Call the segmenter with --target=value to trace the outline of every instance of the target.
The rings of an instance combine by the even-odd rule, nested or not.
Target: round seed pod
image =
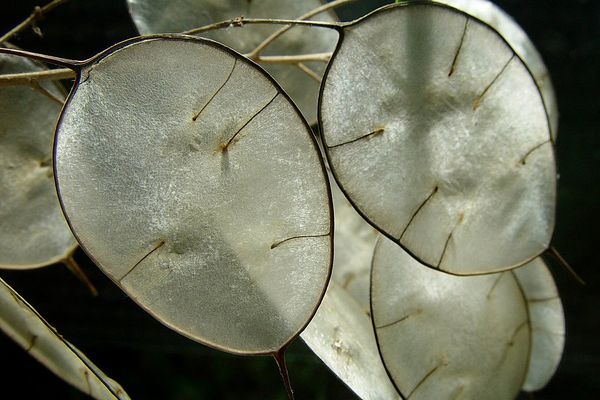
[[[39,86],[0,87],[0,191],[2,198],[0,202],[0,268],[13,269],[25,269],[41,267],[65,260],[76,248],[77,244],[61,212],[52,175],[52,144],[54,129],[64,98],[63,92],[57,84],[40,82]],[[44,67],[27,59],[10,55],[0,54],[0,74],[42,71]]]
[[[336,180],[353,205],[374,226],[426,265],[454,274],[465,275],[489,273],[513,268],[533,259],[548,247],[553,232],[556,191],[556,169],[548,116],[539,89],[526,64],[494,29],[477,18],[446,5],[419,2],[400,4],[382,8],[343,28],[340,41],[324,78],[319,108],[324,148]]]
[[[330,271],[332,255],[332,222],[331,203],[324,165],[310,128],[282,89],[264,71],[235,52],[215,42],[184,35],[164,35],[132,39],[115,46],[78,66],[78,79],[58,123],[55,150],[55,174],[63,210],[83,249],[114,282],[161,322],[184,335],[215,348],[238,354],[275,354],[297,336],[312,317],[324,293]]]

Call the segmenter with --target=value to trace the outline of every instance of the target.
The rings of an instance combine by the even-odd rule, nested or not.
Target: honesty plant
[[[48,71],[27,60],[0,75],[0,101],[15,110],[2,120],[0,185],[35,194],[9,197],[0,209],[6,224],[26,238],[6,243],[6,254],[19,251],[39,258],[22,264],[37,266],[70,259],[75,243],[57,212],[52,175],[67,223],[84,251],[114,283],[161,323],[196,341],[234,354],[275,356],[290,398],[294,398],[283,359],[285,348],[300,334],[309,346],[361,399],[435,398],[512,398],[521,390],[536,391],[545,385],[558,365],[564,343],[564,318],[556,286],[539,255],[549,248],[553,231],[556,196],[554,146],[557,130],[556,103],[545,65],[524,33],[506,14],[484,0],[414,1],[387,6],[350,23],[339,23],[331,10],[350,1],[222,1],[198,0],[161,1],[127,0],[130,12],[142,36],[121,42],[83,62],[0,47],[0,62],[20,56],[62,67]],[[38,336],[46,335],[53,344],[37,358],[68,382],[86,392],[80,381],[54,367],[65,353],[84,363],[84,377],[95,376],[88,392],[99,399],[126,395],[45,322],[6,284],[7,297],[0,310],[0,327],[36,356]],[[56,124],[52,174],[47,137],[62,99],[60,91],[44,79],[76,79]],[[30,135],[24,121],[38,101],[42,110]],[[44,249],[62,237],[65,250],[31,252],[26,248]],[[37,17],[33,17],[1,38],[0,45]],[[19,319],[30,318],[36,326],[21,330]],[[22,84],[32,86],[37,92],[2,87]],[[320,137],[315,137],[306,120],[319,126]],[[37,13],[48,11],[65,0],[55,0]],[[41,220],[43,224],[52,237],[38,235]]]
[[[218,44],[186,36],[169,35],[135,39],[119,44],[77,67],[78,77],[58,124],[55,148],[56,182],[65,215],[81,245],[110,278],[151,314],[180,333],[219,349],[241,354],[271,354],[280,351],[308,323],[324,292],[331,262],[331,211],[325,169],[310,129],[285,94],[271,78],[249,61]],[[171,79],[160,78],[167,70]]]
[[[61,213],[52,177],[52,143],[53,127],[65,98],[60,86],[53,82],[37,83],[33,91],[28,87],[17,87],[3,88],[0,92],[0,184],[2,199],[0,205],[0,268],[21,269],[41,267],[65,260],[69,257],[77,245]],[[6,74],[44,70],[44,67],[29,60],[14,56],[0,55],[0,74]]]
[[[346,25],[323,82],[319,113],[325,151],[335,177],[350,200],[366,219],[426,265],[455,274],[476,274],[514,268],[533,258],[548,248],[554,225],[555,185],[556,176],[551,136],[544,104],[535,82],[524,63],[496,31],[475,18],[448,7],[425,2],[383,8],[350,25]]]

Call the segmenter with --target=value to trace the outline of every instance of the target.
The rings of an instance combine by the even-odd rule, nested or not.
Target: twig
[[[41,85],[38,80],[32,80],[30,83],[31,87],[36,91],[42,94],[51,100],[62,106],[64,103],[64,99],[62,99],[52,93]]]
[[[75,260],[71,254],[63,262],[72,273],[86,286],[93,296],[98,296],[98,291],[83,271]]]
[[[281,28],[273,33],[262,42],[251,52],[245,56],[254,60],[259,57],[260,53],[275,40],[294,26],[290,24]],[[319,14],[329,10],[343,5],[352,2],[356,0],[336,0],[329,3],[323,4],[323,5],[312,10],[307,13],[302,15],[297,18],[299,20],[305,20]]]
[[[305,73],[310,77],[320,84],[321,82],[321,77],[314,71],[303,63],[299,62],[300,63],[295,64],[299,69]]]
[[[10,47],[0,47],[0,54],[6,54],[13,55],[30,59],[64,68],[68,68],[75,71],[79,71],[83,65],[85,65],[86,61],[82,61],[69,59],[27,51],[22,50]]]
[[[0,38],[0,44],[5,42],[15,35],[19,33],[31,25],[35,25],[35,23],[41,19],[44,15],[58,6],[66,2],[68,0],[54,0],[42,7],[36,6],[33,11],[31,15],[18,25],[5,34]]]
[[[332,55],[329,51],[324,53],[301,54],[299,55],[286,55],[264,56],[259,56],[255,61],[262,63],[268,63],[291,64],[296,64],[304,62],[308,62],[315,61],[328,63]]]
[[[568,271],[574,278],[578,283],[582,285],[586,285],[586,283],[575,271],[556,249],[554,246],[550,246],[547,250],[547,253],[554,257],[562,267]]]
[[[24,85],[30,85],[34,82],[45,80],[51,80],[74,79],[76,75],[73,70],[65,68],[55,69],[25,73],[9,74],[0,75],[0,87],[4,87]]]
[[[203,27],[196,28],[183,32],[184,34],[193,35],[203,32],[231,27],[242,27],[247,24],[265,24],[288,25],[300,25],[320,27],[338,30],[344,25],[340,23],[317,21],[307,21],[284,19],[246,19],[242,17],[237,17],[232,19],[231,19],[203,26]]]

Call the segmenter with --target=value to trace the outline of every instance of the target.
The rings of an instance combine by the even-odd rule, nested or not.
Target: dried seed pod
[[[152,0],[128,0],[130,14],[140,33],[145,34],[173,32],[181,32],[212,23],[242,16],[246,18],[296,18],[322,5],[321,0],[263,0],[259,1],[225,0]],[[316,121],[316,105],[320,83],[318,79],[322,76],[326,65],[321,62],[307,62],[299,65],[264,64],[265,69],[271,74],[298,105],[306,118],[311,124]],[[317,29],[309,27],[295,26],[272,43],[264,50],[263,55],[293,55],[313,53],[332,52],[337,41],[337,33],[327,29]],[[249,53],[281,27],[270,25],[254,25],[202,33],[202,36],[218,41],[242,53]],[[335,21],[335,16],[331,11],[311,17],[310,20]]]
[[[64,260],[73,252],[77,245],[63,217],[56,194],[52,173],[51,157],[53,132],[65,96],[58,86],[52,83],[39,83],[29,87],[8,87],[0,88],[0,191],[2,198],[0,202],[0,268],[15,269],[24,269],[42,267]],[[0,74],[40,71],[44,68],[30,60],[9,55],[0,54]]]
[[[63,210],[83,249],[115,283],[158,320],[180,333],[210,346],[236,354],[272,354],[286,346],[307,325],[323,295],[330,271],[332,252],[332,219],[328,183],[322,159],[308,125],[280,87],[255,64],[215,42],[184,35],[165,35],[133,39],[122,43],[79,65],[77,81],[58,124],[55,151],[55,174]]]
[[[330,178],[335,218],[334,252],[335,256],[332,274],[332,279],[350,294],[366,313],[370,312],[369,292],[371,264],[375,244],[379,235],[377,231],[360,216],[345,197],[335,182]]]
[[[332,181],[332,196],[334,204],[335,224],[335,233],[334,244],[335,256],[331,282],[322,303],[314,317],[300,336],[316,355],[347,385],[362,399],[377,400],[400,398],[386,372],[378,352],[370,317],[369,286],[372,254],[377,236],[376,231],[359,216],[343,195],[338,187]]]
[[[555,161],[547,114],[535,80],[519,56],[496,31],[476,18],[448,6],[418,2],[385,7],[343,28],[340,42],[329,65],[322,87],[319,110],[325,150],[334,176],[352,203],[368,221],[428,266],[455,274],[480,274],[510,269],[533,259],[548,247],[554,226],[555,194]]]
[[[369,316],[349,292],[332,280],[321,305],[311,322],[301,334],[302,338],[316,355],[347,385],[362,399],[377,400],[399,399],[400,397],[387,375],[377,349],[377,345]]]
[[[529,317],[529,327],[531,334],[531,354],[526,379],[523,386],[523,390],[530,391],[535,391],[544,387],[555,373],[563,353],[565,337],[565,325],[564,314],[559,294],[551,274],[542,259],[538,257],[526,265],[516,269],[513,272],[521,288],[528,307]]]
[[[433,270],[420,264],[401,248],[387,238],[381,237],[377,244],[373,260],[371,301],[375,331],[381,355],[391,378],[405,399],[452,399],[456,398],[505,399],[514,398],[522,387],[528,367],[531,342],[528,309],[519,284],[512,271],[480,276],[459,277]]]
[[[13,289],[0,278],[0,329],[15,341],[33,357],[66,382],[92,397],[99,400],[112,399],[130,399],[118,383],[108,377],[97,367],[79,350],[57,333],[55,329],[39,315],[35,309],[31,306]]]

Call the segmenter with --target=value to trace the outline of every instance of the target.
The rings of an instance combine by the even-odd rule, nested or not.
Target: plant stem
[[[254,60],[261,63],[297,64],[303,62],[307,62],[314,61],[323,62],[328,63],[332,55],[329,51],[324,53],[301,54],[297,55],[286,55],[264,56],[260,56]]]
[[[79,71],[86,61],[81,61],[69,59],[53,56],[36,53],[13,48],[0,47],[0,54],[6,54],[18,56],[23,57],[41,62],[50,64],[55,65],[61,67],[68,68],[74,71]]]
[[[288,400],[294,400],[294,396],[285,360],[285,353],[286,349],[284,348],[272,354],[275,360],[288,396]]]
[[[75,260],[71,254],[63,262],[72,273],[86,286],[93,296],[98,296],[98,291],[83,271]]]
[[[275,40],[280,36],[286,32],[294,26],[290,24],[283,27],[273,33],[257,46],[253,51],[245,56],[254,60],[258,58],[261,52]],[[312,10],[305,14],[304,14],[297,18],[299,20],[305,20],[314,16],[321,13],[340,6],[352,2],[356,0],[336,0],[329,3],[323,4],[323,5]]]
[[[54,0],[42,7],[36,6],[33,11],[31,15],[0,38],[0,44],[5,42],[15,35],[19,33],[31,25],[35,25],[35,23],[41,19],[44,15],[58,6],[66,2],[68,0]]]
[[[575,271],[556,249],[554,246],[550,246],[547,250],[547,253],[554,257],[562,267],[570,273],[578,283],[582,285],[586,285],[586,283]]]
[[[314,21],[307,21],[284,19],[246,19],[242,17],[238,17],[232,19],[219,22],[196,28],[183,32],[184,34],[193,35],[208,31],[230,27],[242,27],[247,24],[265,24],[288,25],[302,25],[327,28],[337,30],[341,29],[344,25],[341,23]]]
[[[23,85],[30,85],[34,82],[37,82],[43,80],[53,80],[72,79],[76,77],[75,72],[70,69],[64,68],[59,69],[55,69],[40,71],[24,73],[8,74],[0,75],[0,87],[5,87]]]
[[[314,71],[303,63],[299,62],[300,63],[295,64],[299,69],[305,73],[310,77],[316,81],[316,82],[321,83],[321,77]]]

